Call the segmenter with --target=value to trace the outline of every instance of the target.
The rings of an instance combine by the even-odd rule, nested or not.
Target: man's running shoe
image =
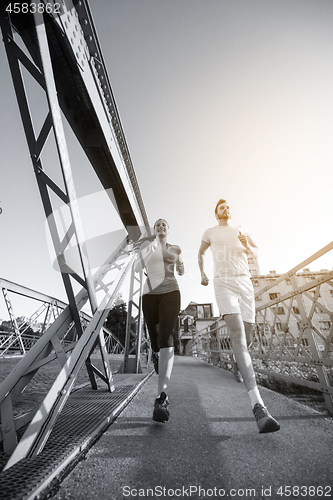
[[[280,424],[271,416],[266,407],[261,405],[262,404],[256,403],[253,409],[253,412],[256,419],[258,428],[260,433],[266,433],[275,432],[280,429]]]
[[[155,371],[158,375],[159,371],[159,356],[157,352],[156,354],[153,350],[152,353],[152,357]]]
[[[169,402],[165,392],[162,392],[158,398],[156,398],[154,407],[153,416],[153,420],[158,422],[162,422],[164,423],[168,421],[169,419],[169,412],[168,408],[169,406]]]

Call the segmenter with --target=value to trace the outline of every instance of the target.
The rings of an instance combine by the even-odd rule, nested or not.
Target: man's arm
[[[198,253],[198,263],[201,275],[201,284],[205,286],[209,285],[209,279],[207,275],[205,274],[204,269],[204,255],[207,249],[209,248],[210,244],[202,239],[201,244]]]
[[[256,258],[258,257],[258,248],[257,246],[250,235],[245,235],[241,233],[240,233],[238,237],[243,246],[245,247],[247,254]]]

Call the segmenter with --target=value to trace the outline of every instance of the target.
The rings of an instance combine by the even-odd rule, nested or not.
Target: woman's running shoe
[[[168,411],[169,403],[168,398],[165,392],[161,392],[160,397],[156,398],[154,407],[153,416],[153,420],[158,422],[162,422],[164,423],[168,421],[169,419],[169,409]]]

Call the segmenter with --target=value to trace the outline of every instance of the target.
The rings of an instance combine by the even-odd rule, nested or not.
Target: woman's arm
[[[150,242],[149,246],[143,249],[139,248],[138,251],[137,259],[134,265],[134,272],[138,272],[142,270],[147,264],[155,250],[156,250],[156,241],[155,241],[151,243]]]
[[[177,256],[176,261],[176,270],[179,276],[180,274],[180,276],[184,275],[185,271],[183,259],[181,251],[181,248],[175,244]]]

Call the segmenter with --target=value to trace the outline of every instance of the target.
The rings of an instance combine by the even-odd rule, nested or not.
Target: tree
[[[119,301],[118,304],[113,307],[108,314],[107,318],[104,324],[104,326],[114,334],[119,340],[124,347],[125,345],[126,330],[127,312],[127,308],[125,303]],[[132,322],[131,327],[132,331],[136,332],[136,321],[132,316],[131,320]],[[135,344],[135,340],[133,336],[131,336],[130,343],[130,348]]]

